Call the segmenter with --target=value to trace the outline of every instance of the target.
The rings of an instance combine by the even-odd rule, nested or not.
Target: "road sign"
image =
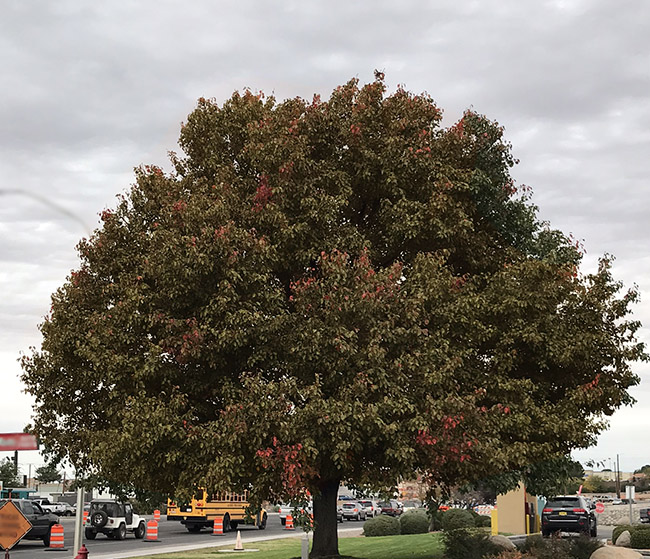
[[[595,511],[600,514],[604,512],[605,508],[604,504],[601,502],[597,502],[595,506]]]
[[[32,527],[31,523],[27,519],[13,501],[6,501],[4,505],[0,508],[0,547],[5,550],[11,549]]]
[[[0,433],[0,451],[36,450],[38,450],[38,444],[35,436],[27,433]]]

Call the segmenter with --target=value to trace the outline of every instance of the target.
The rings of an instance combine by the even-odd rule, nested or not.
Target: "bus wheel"
[[[258,527],[260,530],[264,530],[266,528],[267,520],[267,514],[265,513],[263,513],[262,518],[260,523],[259,521]]]
[[[230,518],[229,514],[225,514],[223,518],[223,532],[225,533],[230,531],[231,529]]]

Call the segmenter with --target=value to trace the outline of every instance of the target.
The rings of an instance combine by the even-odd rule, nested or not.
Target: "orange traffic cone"
[[[291,514],[287,514],[286,518],[285,529],[286,530],[294,530],[294,527],[293,518]]]

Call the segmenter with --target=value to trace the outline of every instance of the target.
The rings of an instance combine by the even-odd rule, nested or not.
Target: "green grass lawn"
[[[442,546],[438,534],[419,534],[413,535],[374,537],[370,538],[360,537],[339,538],[339,551],[341,555],[358,559],[442,559],[443,555]],[[260,550],[257,552],[219,553],[217,549],[232,549],[232,546],[217,548],[208,548],[192,551],[151,555],[141,559],[212,559],[234,557],[243,557],[247,559],[288,559],[301,556],[301,540],[297,538],[285,538],[285,539],[255,542],[243,546]]]

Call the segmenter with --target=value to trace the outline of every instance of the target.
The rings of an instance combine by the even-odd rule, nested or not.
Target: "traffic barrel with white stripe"
[[[63,551],[67,551],[64,545],[64,529],[62,525],[57,523],[51,526],[50,529],[49,546],[45,551],[54,550]]]
[[[146,533],[145,542],[159,542],[158,535],[158,522],[155,520],[148,520],[146,528]]]
[[[218,536],[222,536],[224,535],[223,528],[223,519],[220,517],[218,517],[214,519],[213,524],[213,534],[211,535]]]

